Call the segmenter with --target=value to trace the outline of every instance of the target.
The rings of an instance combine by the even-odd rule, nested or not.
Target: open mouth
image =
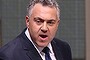
[[[45,38],[49,36],[46,35],[40,35],[41,38]]]

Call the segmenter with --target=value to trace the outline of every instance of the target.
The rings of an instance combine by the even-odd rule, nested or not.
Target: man
[[[18,37],[7,44],[3,47],[1,48],[0,53],[0,60],[48,60],[46,59],[53,60],[72,60],[71,55],[71,51],[69,45],[67,43],[55,38],[54,38],[60,21],[59,17],[59,13],[60,13],[58,5],[55,0],[32,0],[32,3],[31,1],[27,9],[26,22],[26,27],[27,27]],[[44,48],[48,48],[47,51],[48,49],[48,53],[44,52],[47,50]]]

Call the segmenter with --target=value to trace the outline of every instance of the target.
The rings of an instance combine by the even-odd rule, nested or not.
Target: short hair
[[[59,20],[60,15],[60,11],[58,3],[57,4],[56,0],[30,0],[29,4],[27,8],[27,15],[30,17],[32,13],[32,10],[35,5],[35,4],[39,3],[43,5],[43,6],[54,7],[57,9],[57,16]]]

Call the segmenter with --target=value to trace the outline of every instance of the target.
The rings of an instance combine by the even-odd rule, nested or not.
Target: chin
[[[41,47],[45,47],[49,44],[45,43],[42,43],[37,46]]]

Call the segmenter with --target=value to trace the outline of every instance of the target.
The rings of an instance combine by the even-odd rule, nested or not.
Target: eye
[[[37,23],[35,24],[41,25],[43,23],[41,22],[43,21],[39,20],[34,21]]]
[[[39,18],[34,18],[34,22],[35,21],[37,25],[41,25],[43,22],[43,20]]]
[[[51,20],[46,23],[51,26],[55,24],[56,21],[55,20]]]

